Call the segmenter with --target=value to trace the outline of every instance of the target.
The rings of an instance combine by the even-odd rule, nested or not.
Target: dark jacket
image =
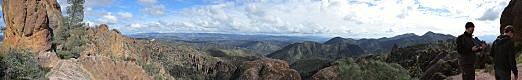
[[[458,36],[457,40],[456,41],[457,46],[457,50],[459,54],[458,58],[459,64],[460,65],[472,65],[476,62],[475,61],[476,52],[480,52],[482,50],[472,51],[472,47],[474,46],[478,46],[474,41],[471,34],[464,32],[462,35]]]
[[[494,66],[496,70],[501,70],[509,72],[509,71],[513,71],[514,76],[515,75],[518,75],[518,71],[516,65],[515,57],[516,57],[515,47],[514,43],[509,36],[505,35],[500,35],[502,36],[498,36],[496,40],[494,41],[492,49],[490,52],[490,55],[495,58],[494,59],[495,63]]]

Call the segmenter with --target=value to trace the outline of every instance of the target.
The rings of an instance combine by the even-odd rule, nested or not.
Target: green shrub
[[[357,62],[352,59],[343,59],[345,60],[335,61],[334,64],[338,64],[339,66],[340,73],[338,79],[341,80],[408,80],[412,79],[408,73],[408,70],[405,69],[399,65],[394,63],[388,63],[377,61],[361,61]]]
[[[2,71],[1,78],[6,80],[10,80],[17,79],[15,80],[26,79],[30,80],[35,79],[43,79],[46,73],[50,71],[50,68],[39,66],[37,61],[33,54],[28,51],[30,50],[24,49],[20,50],[10,49],[7,51],[0,54],[7,54],[2,58],[0,62],[2,67]]]
[[[59,28],[57,32],[58,33],[64,33],[62,34],[55,34],[57,35],[53,37],[53,46],[58,46],[60,47],[56,47],[57,52],[59,57],[63,59],[75,58],[79,57],[79,53],[83,51],[84,51],[83,45],[87,44],[89,40],[88,40],[87,36],[87,32],[85,29],[81,28],[72,29],[70,30],[66,28]],[[65,32],[60,32],[60,31],[64,31]]]
[[[150,63],[148,64],[144,62],[140,61],[138,61],[138,63],[146,72],[147,73],[151,76],[155,75],[153,74],[158,74],[159,72],[159,68],[155,67],[154,64],[156,63]]]

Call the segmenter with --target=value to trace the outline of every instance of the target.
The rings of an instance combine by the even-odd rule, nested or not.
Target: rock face
[[[518,0],[511,0],[508,5],[504,10],[502,13],[500,20],[500,33],[503,33],[505,28],[507,25],[511,25],[514,26],[515,30],[515,34],[521,34],[522,32],[522,25],[521,20],[522,22],[522,16],[520,11],[522,8],[522,1]],[[516,43],[520,43],[522,35],[515,35],[515,39],[514,37]]]
[[[330,66],[332,67],[328,67],[320,70],[315,74],[312,77],[313,80],[333,80],[337,79],[337,77],[339,74],[339,70],[337,66]]]
[[[458,67],[457,58],[458,54],[455,50],[456,45],[453,39],[445,42],[437,44],[427,44],[417,45],[406,47],[393,49],[388,57],[385,58],[385,61],[389,63],[396,63],[411,71],[410,72],[412,77],[418,77],[422,80],[433,80],[443,79],[447,76],[454,75],[458,74]]]
[[[57,27],[61,24],[62,18],[59,5],[56,0],[2,0],[2,8],[5,24],[6,22],[6,29],[4,32],[4,40],[2,44],[2,48],[5,49],[10,47],[15,48],[31,48],[31,52],[36,53],[40,53],[51,50],[51,46],[52,28]]]
[[[47,74],[46,77],[52,80],[91,80],[96,79],[84,69],[81,66],[81,65],[74,62],[70,60],[71,61],[60,61],[54,68],[54,69]]]
[[[239,72],[240,74],[240,76],[236,79],[241,80],[301,80],[301,78],[299,74],[296,70],[290,69],[288,64],[285,61],[273,59],[262,59],[260,60],[252,61],[248,61],[243,64]]]

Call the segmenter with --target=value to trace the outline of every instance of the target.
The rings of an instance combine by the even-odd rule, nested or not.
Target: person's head
[[[509,35],[507,36],[513,37],[514,35],[514,27],[510,25],[509,25],[505,27],[504,34]]]
[[[470,33],[468,34],[473,34],[475,26],[474,25],[472,22],[467,22],[465,26],[466,30],[466,32]]]

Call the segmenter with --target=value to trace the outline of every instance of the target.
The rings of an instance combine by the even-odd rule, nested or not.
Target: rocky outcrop
[[[151,77],[158,77],[164,79],[174,79],[169,74],[168,70],[164,69],[159,62],[155,62],[151,60],[153,53],[160,53],[159,46],[151,45],[152,43],[148,41],[138,40],[133,39],[123,35],[117,30],[109,30],[109,28],[106,24],[102,24],[95,28],[86,28],[89,38],[88,43],[84,46],[85,50],[80,55],[80,62],[88,72],[97,73],[93,75],[96,79],[145,79],[151,79]],[[102,73],[104,74],[97,74]]]
[[[57,79],[68,80],[91,80],[95,79],[110,80],[152,80],[152,77],[147,74],[139,65],[134,62],[130,61],[114,60],[106,57],[98,56],[91,56],[89,57],[82,57],[81,59],[67,60],[62,60],[48,73],[46,77],[53,80],[59,80]]]
[[[412,77],[417,77],[423,80],[442,79],[447,78],[445,77],[458,74],[458,67],[457,58],[458,54],[455,50],[456,45],[454,44],[454,40],[450,40],[445,42],[437,44],[427,44],[417,45],[401,48],[394,49],[388,56],[384,58],[386,62],[391,63],[396,63],[400,65],[409,70]]]
[[[10,47],[15,48],[30,48],[32,53],[41,53],[46,51],[50,51],[51,47],[52,27],[57,27],[61,24],[62,18],[59,5],[56,0],[2,0],[2,8],[4,19],[5,24],[6,22],[6,28],[4,32],[4,41],[3,39],[2,47],[4,50]]]
[[[79,64],[71,60],[66,60],[68,61],[63,60],[65,61],[60,61],[54,68],[54,69],[47,74],[46,77],[52,80],[91,80],[95,79],[92,75],[92,74],[88,72]]]
[[[90,57],[86,57],[79,59],[79,63],[83,69],[84,69],[96,79],[107,80],[152,80],[152,77],[147,74],[144,69],[135,62],[131,61],[116,60],[108,58],[108,57],[97,56],[94,56]]]
[[[285,61],[273,59],[263,59],[259,60],[253,61],[248,61],[244,63],[240,69],[239,73],[240,73],[239,77],[236,79],[241,80],[301,80],[301,78],[299,74],[296,70],[290,69],[288,64]]]
[[[339,76],[339,71],[338,66],[330,66],[332,67],[328,67],[320,70],[315,74],[312,77],[313,80],[333,80],[337,79],[338,74]]]
[[[522,32],[522,16],[520,11],[522,8],[522,1],[518,0],[511,0],[508,5],[504,10],[502,13],[500,20],[500,33],[503,33],[505,28],[507,25],[511,25],[514,26],[515,30],[515,34],[521,34]],[[515,42],[520,43],[521,41],[522,35],[515,35]]]
[[[290,65],[291,68],[297,70],[299,72],[302,79],[307,80],[311,79],[312,76],[320,70],[326,67],[330,66],[330,61],[319,59],[307,59],[305,60],[300,60]]]

